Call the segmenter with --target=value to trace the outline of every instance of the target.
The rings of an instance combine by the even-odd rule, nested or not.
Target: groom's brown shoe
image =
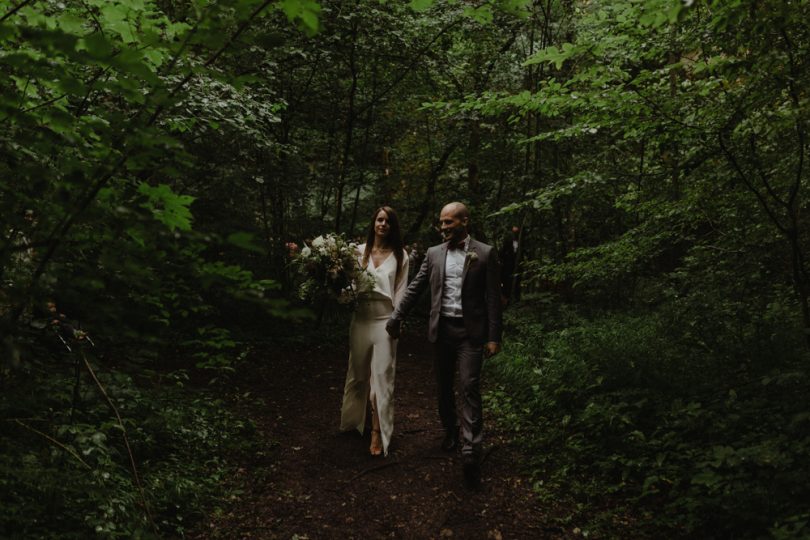
[[[468,489],[477,490],[481,487],[481,476],[479,460],[474,454],[466,454],[462,456],[462,462],[465,485]]]
[[[446,452],[451,452],[457,449],[459,445],[458,435],[456,431],[446,432],[446,433],[441,445],[441,449]]]

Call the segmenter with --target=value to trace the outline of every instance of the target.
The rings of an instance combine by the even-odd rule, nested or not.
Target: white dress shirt
[[[442,292],[442,301],[440,315],[447,317],[463,317],[462,304],[462,278],[466,256],[470,241],[470,236],[468,235],[460,246],[454,250],[448,247],[445,265],[444,281]]]

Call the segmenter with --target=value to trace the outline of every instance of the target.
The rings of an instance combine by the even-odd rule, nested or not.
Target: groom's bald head
[[[459,202],[452,202],[445,205],[442,209],[441,214],[443,215],[447,213],[461,220],[469,219],[469,212],[467,208],[463,203]]]
[[[466,238],[467,234],[467,228],[469,224],[469,213],[466,206],[462,203],[458,202],[451,202],[443,207],[439,219],[439,226],[443,239],[450,242],[451,246],[457,244]]]

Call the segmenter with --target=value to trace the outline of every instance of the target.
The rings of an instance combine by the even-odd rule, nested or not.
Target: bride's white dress
[[[366,270],[375,278],[374,290],[362,296],[352,319],[350,331],[350,352],[342,405],[340,428],[342,432],[356,429],[362,434],[365,428],[368,395],[375,396],[384,453],[388,455],[388,447],[392,436],[394,410],[393,397],[395,377],[397,340],[391,338],[385,330],[385,324],[404,294],[407,285],[408,267],[408,254],[403,252],[403,260],[398,279],[396,258],[392,252],[377,268],[370,256]],[[360,253],[358,262],[362,263],[365,244],[358,247]]]

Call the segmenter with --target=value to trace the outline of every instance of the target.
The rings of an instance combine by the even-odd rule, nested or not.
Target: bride
[[[353,317],[350,330],[350,351],[342,404],[340,428],[342,432],[356,429],[362,434],[366,424],[367,402],[371,403],[371,442],[369,450],[372,456],[387,455],[393,429],[393,398],[397,341],[389,336],[384,326],[406,290],[408,271],[408,257],[405,253],[397,215],[391,207],[383,206],[374,212],[365,244],[358,246],[358,260],[361,266],[374,277],[374,289],[361,297]]]

